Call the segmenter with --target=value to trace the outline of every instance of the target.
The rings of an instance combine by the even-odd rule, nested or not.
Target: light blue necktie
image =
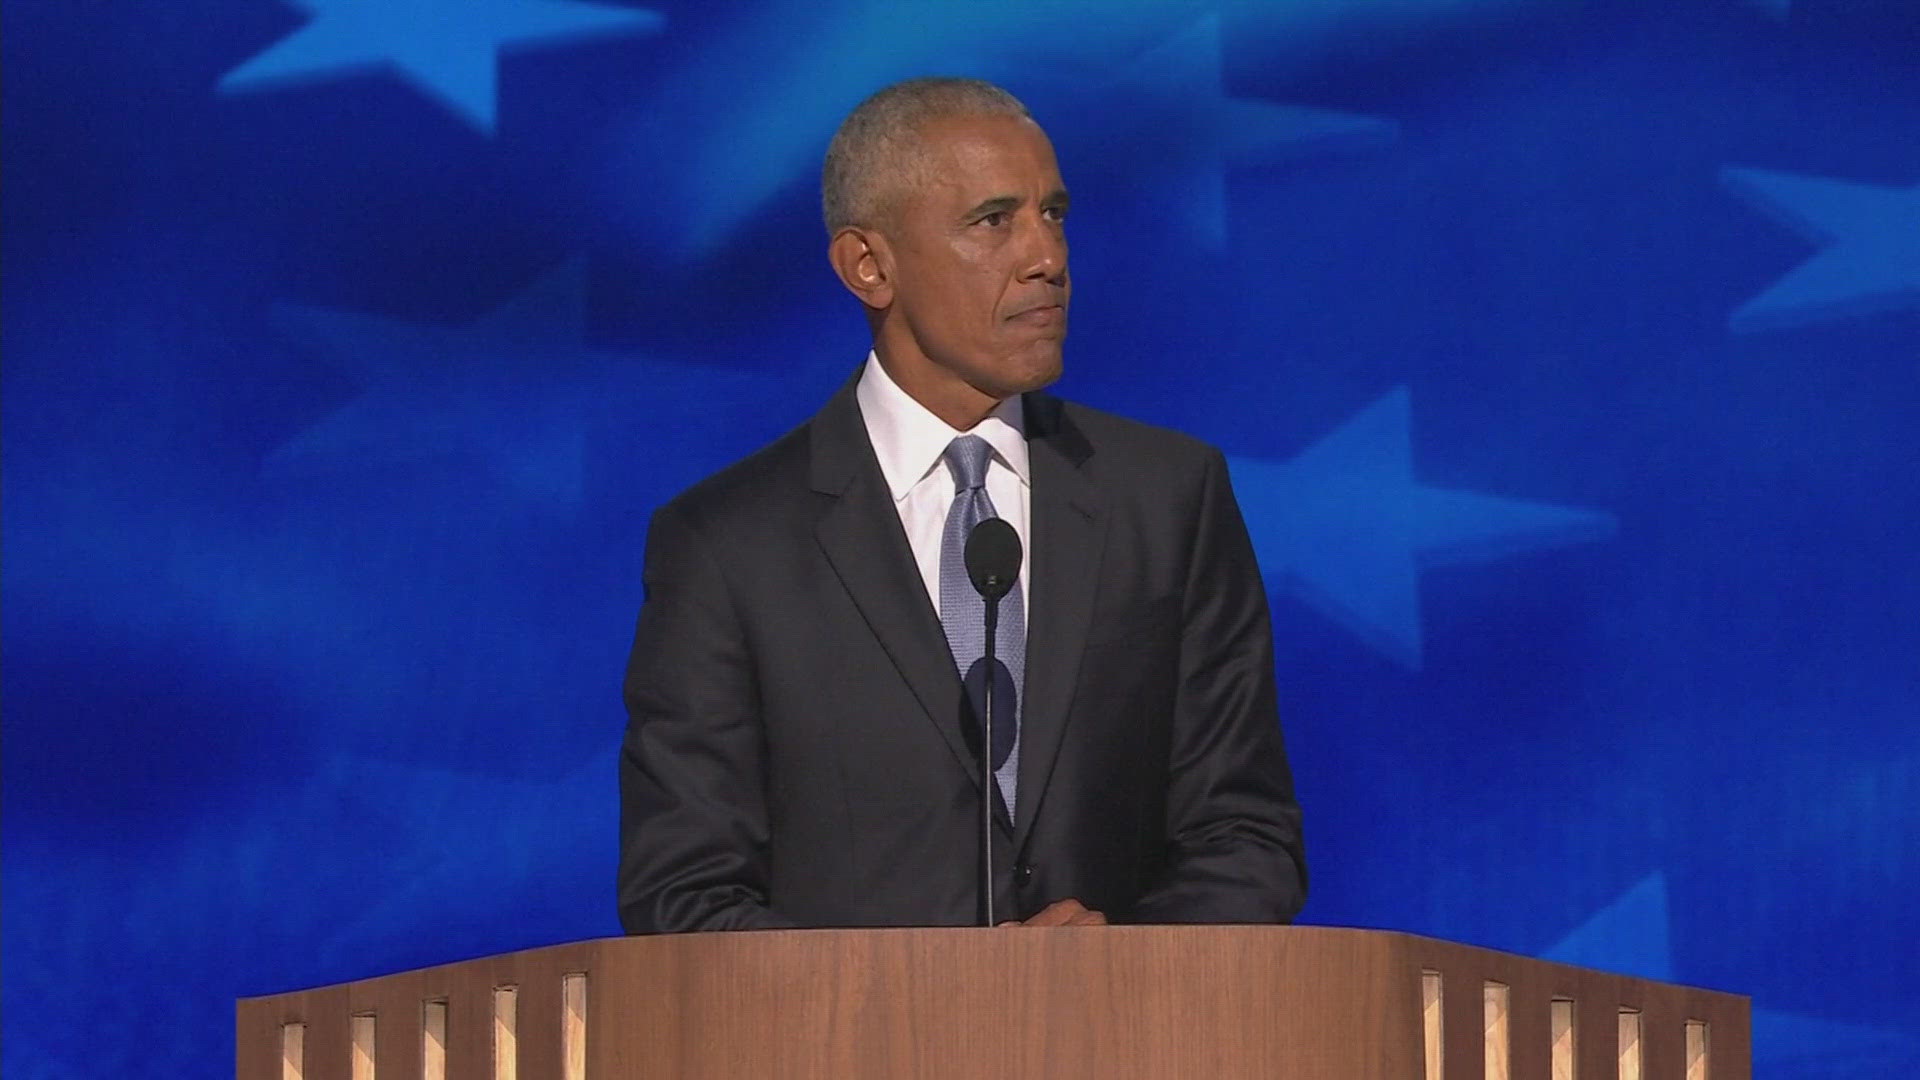
[[[973,587],[964,563],[965,544],[974,526],[984,519],[998,516],[984,486],[993,448],[978,435],[955,437],[943,454],[955,480],[955,494],[943,531],[940,568],[940,616],[950,648],[973,705],[973,716],[979,718],[986,676],[984,600]],[[1021,589],[1017,583],[1001,600],[995,638],[996,650],[992,758],[996,780],[1010,817],[1014,819],[1019,755],[1020,690],[1024,685],[1025,631]]]

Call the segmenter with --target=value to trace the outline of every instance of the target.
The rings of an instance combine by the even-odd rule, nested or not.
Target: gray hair
[[[1025,106],[1008,92],[982,80],[953,77],[922,77],[896,83],[880,90],[858,105],[841,124],[827,150],[822,177],[822,205],[825,224],[830,235],[849,225],[873,226],[891,210],[890,201],[911,177],[920,157],[919,136],[921,127],[930,120],[958,116],[999,116],[1031,118]]]

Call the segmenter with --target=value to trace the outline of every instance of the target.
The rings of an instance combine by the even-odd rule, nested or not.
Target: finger
[[[1026,925],[1040,927],[1065,925],[1077,912],[1083,909],[1077,900],[1068,899],[1051,903],[1039,913],[1027,920]]]
[[[1074,919],[1089,910],[1076,897],[1060,899],[1051,904],[1033,919],[1027,925],[1046,926],[1055,926],[1070,925]]]

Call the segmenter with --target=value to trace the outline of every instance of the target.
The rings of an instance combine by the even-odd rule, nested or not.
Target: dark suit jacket
[[[625,685],[630,721],[620,761],[622,807],[618,910],[629,933],[805,926],[963,925],[977,920],[978,762],[963,731],[960,681],[854,399],[857,374],[809,423],[670,501],[654,515],[646,547],[644,601]],[[1284,922],[1300,908],[1306,885],[1298,815],[1277,722],[1268,606],[1221,454],[1196,440],[1033,393],[1024,401],[1030,453],[1032,551],[1018,824],[998,820],[996,909],[1025,918],[1054,900],[1073,896],[1117,922]]]

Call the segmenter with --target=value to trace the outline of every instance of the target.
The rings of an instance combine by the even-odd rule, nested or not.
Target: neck
[[[884,342],[876,342],[875,353],[883,369],[900,389],[941,420],[958,431],[969,431],[989,416],[1006,399],[992,396],[971,385],[949,370],[924,357],[915,349],[902,350],[890,348]]]

